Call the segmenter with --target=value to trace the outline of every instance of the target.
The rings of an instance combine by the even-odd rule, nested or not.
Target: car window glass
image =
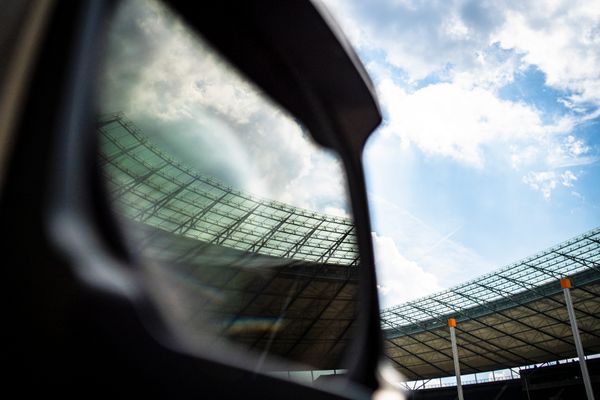
[[[105,60],[99,85],[101,94],[97,130],[100,143],[99,160],[112,206],[144,273],[149,279],[151,292],[169,324],[182,335],[205,346],[224,346],[253,355],[257,368],[262,368],[266,355],[287,360],[290,371],[333,370],[343,368],[343,356],[349,342],[356,313],[357,273],[360,264],[356,242],[356,233],[347,197],[345,173],[336,154],[317,146],[301,124],[261,92],[170,11],[156,2],[124,1],[111,24]]]

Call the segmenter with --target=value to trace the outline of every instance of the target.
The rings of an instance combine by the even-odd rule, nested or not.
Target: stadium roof
[[[295,207],[276,201],[261,199],[226,186],[188,167],[154,144],[130,121],[121,114],[105,115],[99,122],[103,143],[101,156],[108,171],[107,176],[114,188],[112,193],[130,218],[160,229],[200,241],[249,252],[290,259],[341,265],[358,265],[358,253],[354,225],[350,219],[328,215]]]
[[[103,117],[99,122],[102,164],[117,209],[127,217],[125,223],[149,269],[170,287],[168,313],[178,316],[177,324],[199,333],[211,324],[217,332],[250,349],[269,349],[273,353],[320,368],[337,368],[351,336],[356,307],[358,256],[354,226],[351,220],[322,214],[255,197],[226,186],[187,167],[154,144],[120,113]],[[458,320],[458,343],[462,372],[468,374],[573,357],[575,353],[567,314],[558,279],[569,275],[575,284],[572,293],[584,347],[588,353],[600,353],[600,228],[589,232],[489,274],[442,292],[384,310],[381,316],[386,339],[386,355],[408,379],[422,379],[454,375],[447,319],[452,317]]]
[[[457,335],[461,372],[465,374],[575,357],[576,353],[559,279],[566,276],[571,277],[574,284],[572,295],[584,348],[588,354],[600,352],[600,228],[591,231],[491,273],[439,293],[384,310],[381,315],[383,328],[386,336],[386,354],[409,379],[421,379],[454,375],[447,318],[456,318],[458,322]]]
[[[323,214],[252,196],[224,185],[191,169],[155,145],[130,121],[121,114],[103,116],[98,123],[100,138],[100,159],[112,198],[133,247],[137,249],[143,265],[162,286],[157,297],[174,324],[192,336],[205,337],[207,329],[248,349],[261,350],[321,369],[344,368],[340,363],[350,339],[356,309],[357,275],[359,264],[355,230],[352,220]],[[305,364],[288,368],[307,369]]]

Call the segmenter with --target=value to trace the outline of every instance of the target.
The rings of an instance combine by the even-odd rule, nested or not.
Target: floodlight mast
[[[570,291],[572,284],[570,279],[565,277],[560,279],[560,283],[563,290],[566,305],[569,317],[577,353],[582,373],[585,388],[588,400],[594,400],[594,396],[585,357],[577,323],[576,316],[573,306]]]
[[[448,320],[448,325],[450,330],[451,342],[453,357],[456,380],[458,395],[458,400],[464,400],[462,388],[460,367],[459,362],[455,331],[456,325],[456,321],[453,317]]]

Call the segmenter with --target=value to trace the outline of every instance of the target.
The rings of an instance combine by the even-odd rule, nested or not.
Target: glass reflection
[[[354,225],[349,216],[344,173],[336,156],[316,146],[301,126],[235,71],[201,39],[192,35],[176,17],[156,3],[126,2],[113,22],[102,82],[102,114],[98,121],[99,155],[112,204],[145,273],[149,274],[152,293],[171,325],[185,336],[201,342],[255,351],[258,366],[263,364],[260,352],[306,365],[291,368],[339,369],[351,335],[356,312],[357,273],[359,264]]]

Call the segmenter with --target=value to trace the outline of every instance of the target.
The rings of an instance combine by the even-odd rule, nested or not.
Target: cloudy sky
[[[370,139],[364,159],[367,167],[382,304],[389,306],[460,283],[600,225],[600,2],[552,1],[545,2],[495,1],[326,0],[324,5],[351,41],[374,81],[384,116],[383,124]],[[253,87],[245,83],[179,21],[153,2],[125,2],[112,27],[104,76],[101,82],[103,111],[124,111],[139,127],[187,164],[242,190],[295,205],[341,216],[348,212],[339,162],[331,155],[318,150],[297,123],[272,105]]]
[[[276,106],[218,55],[209,45],[196,35],[176,16],[157,2],[139,0],[123,2],[111,25],[103,76],[100,82],[101,113],[122,112],[158,145],[184,164],[231,187],[258,196],[333,215],[349,216],[349,209],[342,166],[337,157],[314,144],[310,136],[293,118]]]
[[[370,140],[365,157],[375,229],[374,239],[378,252],[381,297],[385,306],[446,288],[526,256],[600,225],[600,2],[555,0],[543,2],[497,1],[326,0],[326,6],[354,46],[373,79],[385,117],[383,125]]]

